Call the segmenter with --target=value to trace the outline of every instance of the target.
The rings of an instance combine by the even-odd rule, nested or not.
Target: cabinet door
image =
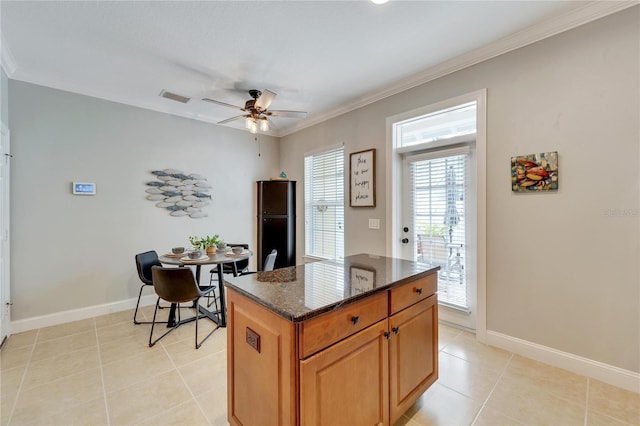
[[[397,420],[438,377],[437,311],[437,303],[436,294],[394,315],[389,318],[389,326],[392,332],[389,342],[390,388],[390,419],[391,425]]]
[[[352,426],[389,425],[388,365],[388,341],[384,334],[387,329],[387,320],[385,319],[338,343],[300,362],[300,408],[301,424],[306,426],[319,425],[348,425]]]

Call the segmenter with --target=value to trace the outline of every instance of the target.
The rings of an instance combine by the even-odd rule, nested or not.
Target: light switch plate
[[[369,229],[380,229],[380,219],[371,219],[370,217],[369,222]]]

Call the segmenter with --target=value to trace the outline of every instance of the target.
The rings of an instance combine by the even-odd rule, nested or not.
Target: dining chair
[[[265,259],[263,270],[264,271],[272,271],[274,268],[277,255],[277,250],[275,249],[274,248],[271,252]]]
[[[222,266],[224,274],[232,274],[235,276],[241,275],[248,270],[249,259],[247,258],[235,262],[222,264],[223,265],[217,265],[210,270],[210,285],[213,285],[213,281],[217,281],[218,276],[217,271],[218,271],[218,267]],[[226,245],[230,247],[242,247],[246,250],[248,250],[250,245],[242,243],[237,244],[229,243]],[[211,307],[211,304],[215,303],[217,309],[217,299],[212,295],[207,298],[207,307]]]
[[[223,273],[232,274],[236,276],[248,270],[249,259],[243,259],[232,263],[228,263],[222,264],[223,269]],[[217,269],[220,265],[217,265],[210,270],[211,277],[209,282],[212,283],[217,276]],[[229,243],[228,246],[232,248],[235,247],[242,247],[247,250],[249,249],[249,245],[244,243],[240,244],[233,244]]]
[[[267,256],[265,259],[263,271],[262,272],[272,271],[274,269],[276,257],[277,257],[277,250],[273,249]],[[239,275],[243,276],[244,275],[255,274],[258,272],[256,271],[247,271]]]
[[[153,286],[151,270],[152,266],[162,266],[158,259],[157,251],[147,251],[147,252],[136,254],[135,259],[138,275],[142,283],[140,290],[134,314],[134,324],[150,324],[150,321],[137,321],[137,314],[143,289],[147,286]]]
[[[166,268],[159,266],[151,267],[153,286],[158,297],[156,303],[149,340],[149,347],[153,346],[161,339],[173,331],[186,322],[189,322],[195,319],[195,348],[198,349],[217,329],[218,325],[198,343],[198,320],[207,316],[203,314],[200,314],[198,309],[200,297],[205,297],[215,289],[215,285],[204,289],[199,286],[193,272],[190,268]],[[153,334],[158,308],[161,300],[177,305],[188,302],[193,305],[196,311],[194,318],[189,318],[183,321],[180,318],[180,309],[176,309],[177,319],[174,326],[170,328],[157,339],[153,340]]]

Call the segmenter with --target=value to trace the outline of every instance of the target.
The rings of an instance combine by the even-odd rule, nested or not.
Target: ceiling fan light
[[[257,125],[255,118],[249,117],[246,120],[245,124],[250,133],[254,134],[257,133],[258,126]]]
[[[268,131],[269,130],[269,126],[268,122],[266,118],[262,119],[261,118],[260,125],[260,130],[264,132]]]

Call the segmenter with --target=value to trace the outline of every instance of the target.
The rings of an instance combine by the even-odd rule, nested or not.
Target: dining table
[[[246,249],[242,252],[237,254],[232,252],[229,248],[229,250],[220,251],[210,254],[205,254],[199,258],[195,259],[190,259],[187,253],[177,254],[169,253],[159,256],[159,261],[164,265],[175,265],[180,267],[191,266],[196,266],[195,276],[199,287],[209,287],[201,285],[201,267],[208,265],[217,265],[218,285],[220,297],[220,306],[218,311],[210,311],[203,306],[199,305],[199,312],[205,315],[221,327],[227,327],[226,308],[223,269],[222,265],[232,263],[252,257],[252,252]],[[175,313],[176,305],[172,304],[170,309],[167,327],[171,327],[175,325]],[[233,268],[234,276],[237,276],[237,269]]]

